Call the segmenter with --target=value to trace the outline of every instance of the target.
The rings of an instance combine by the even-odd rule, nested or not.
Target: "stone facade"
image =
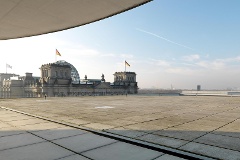
[[[134,94],[138,93],[138,88],[136,80],[136,73],[134,72],[115,72],[114,77],[114,86],[118,86],[120,87],[125,86],[126,92],[129,93]]]
[[[114,83],[106,82],[103,73],[100,79],[87,79],[87,76],[82,80],[78,77],[73,73],[77,72],[74,67],[70,64],[66,62],[63,63],[57,62],[42,65],[40,69],[41,73],[41,77],[33,77],[31,73],[26,73],[26,75],[21,77],[17,75],[11,74],[0,74],[0,98],[11,98],[34,97],[43,97],[46,95],[50,97],[67,96],[87,96],[110,95],[135,94],[138,92],[138,88],[136,80],[136,74],[133,72],[115,72],[114,77]]]

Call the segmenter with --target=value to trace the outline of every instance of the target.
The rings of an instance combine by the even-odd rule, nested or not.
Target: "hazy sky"
[[[124,71],[124,62],[125,60],[132,66],[127,68],[127,71],[136,72],[139,88],[169,88],[172,86],[179,89],[195,89],[198,84],[204,89],[225,89],[228,87],[240,87],[240,0],[234,0],[154,0],[154,1],[134,9],[112,17],[87,25],[59,32],[34,37],[11,40],[0,41],[0,72],[6,72],[6,63],[10,64],[13,68],[8,70],[8,72],[23,75],[27,72],[32,72],[34,76],[40,76],[40,65],[47,63],[55,62],[55,48],[63,55],[56,58],[59,60],[65,60],[76,67],[80,75],[81,80],[86,75],[90,78],[101,78],[102,73],[105,74],[105,80],[113,82],[113,73],[116,71]]]

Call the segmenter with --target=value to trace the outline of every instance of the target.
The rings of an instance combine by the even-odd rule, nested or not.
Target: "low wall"
[[[202,96],[240,96],[240,91],[181,91],[183,92],[179,95],[188,96],[199,96],[197,95]]]

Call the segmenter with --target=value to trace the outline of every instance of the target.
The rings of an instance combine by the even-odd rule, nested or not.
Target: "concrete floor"
[[[3,160],[70,160],[139,160],[164,160],[168,159],[179,160],[184,159],[167,154],[138,146],[97,135],[87,131],[45,120],[7,110],[0,108],[0,159]]]
[[[115,134],[141,141],[147,142],[180,150],[216,158],[221,159],[240,159],[240,97],[188,96],[155,96],[108,96],[104,97],[77,97],[47,98],[47,100],[38,98],[24,99],[0,99],[0,107],[6,107],[33,114],[70,124],[78,125],[78,126]],[[13,125],[29,124],[33,123],[23,115],[6,117],[2,114],[1,125],[6,125],[5,122]],[[42,128],[32,126],[24,130],[37,130]],[[48,122],[44,122],[44,129],[52,126]],[[59,140],[59,144],[65,144],[65,141]]]

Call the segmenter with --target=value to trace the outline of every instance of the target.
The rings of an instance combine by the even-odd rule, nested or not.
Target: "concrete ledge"
[[[236,97],[240,96],[240,91],[181,91],[183,92],[179,94],[182,96],[221,96],[232,97]]]

